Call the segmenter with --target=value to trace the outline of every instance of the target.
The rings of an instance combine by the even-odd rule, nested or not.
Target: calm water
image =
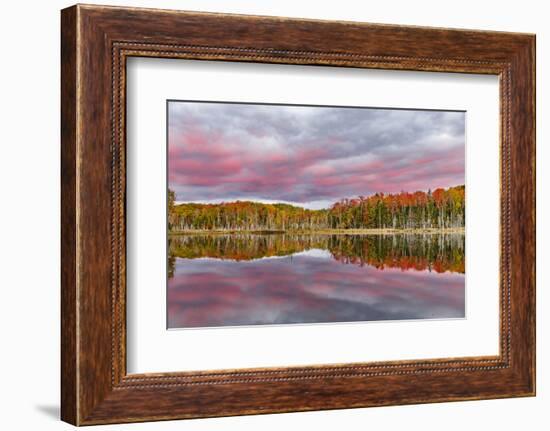
[[[229,235],[190,235],[169,237],[168,328],[231,326],[248,325],[451,318],[460,318],[465,316],[464,247],[464,235],[300,235],[278,234],[233,234]]]

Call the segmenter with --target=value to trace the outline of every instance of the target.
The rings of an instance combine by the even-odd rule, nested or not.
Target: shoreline
[[[178,236],[181,235],[216,235],[239,234],[259,234],[270,235],[285,234],[308,235],[385,235],[406,234],[423,235],[428,234],[432,235],[441,234],[465,234],[465,227],[459,227],[457,228],[443,228],[445,229],[431,228],[399,229],[386,228],[366,229],[323,229],[301,230],[268,230],[264,229],[252,230],[200,230],[168,231],[168,235]]]

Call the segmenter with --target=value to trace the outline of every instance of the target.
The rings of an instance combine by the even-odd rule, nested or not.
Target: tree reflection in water
[[[211,258],[227,260],[244,261],[279,256],[287,256],[313,249],[327,250],[334,259],[345,264],[369,265],[378,269],[393,268],[435,271],[439,273],[448,272],[465,273],[464,249],[466,237],[462,234],[396,234],[386,235],[288,234],[248,234],[182,235],[169,237],[169,277],[173,277],[175,258],[195,259],[200,258]]]

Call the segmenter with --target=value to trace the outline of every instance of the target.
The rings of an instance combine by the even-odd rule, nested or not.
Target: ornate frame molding
[[[62,11],[62,368],[62,419],[74,424],[89,424],[382,405],[533,395],[535,370],[534,283],[535,226],[534,151],[534,35],[360,24],[78,5]],[[126,59],[130,56],[233,61],[494,74],[500,76],[501,132],[501,211],[500,354],[495,356],[238,370],[126,375],[125,195]],[[336,31],[342,37],[332,43],[328,36]],[[319,42],[307,41],[310,34],[316,34]],[[256,36],[258,27],[270,30]],[[263,401],[249,394],[261,392]],[[521,218],[518,209],[530,216]],[[307,391],[307,400],[299,395]]]

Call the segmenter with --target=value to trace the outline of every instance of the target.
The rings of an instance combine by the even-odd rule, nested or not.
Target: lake
[[[167,308],[168,328],[222,327],[227,326],[301,324],[421,319],[440,319],[461,318],[465,317],[465,277],[464,234],[396,234],[385,235],[232,233],[226,234],[168,235],[168,279]]]

